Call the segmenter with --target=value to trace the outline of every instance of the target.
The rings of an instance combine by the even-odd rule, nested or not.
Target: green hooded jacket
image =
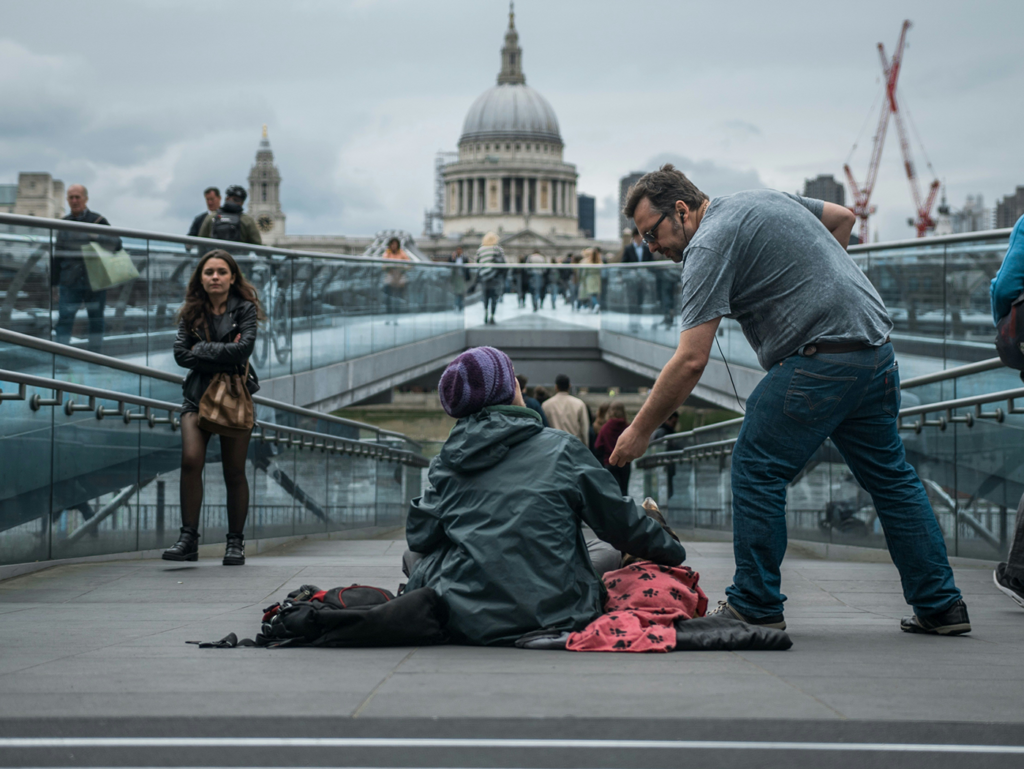
[[[602,612],[601,585],[589,558],[582,528],[584,524],[615,548],[664,565],[679,565],[685,558],[685,550],[629,498],[622,496],[613,477],[578,439],[564,432],[543,427],[535,411],[515,406],[492,406],[459,420],[428,471],[428,488],[410,506],[406,533],[409,549],[426,555],[412,571],[407,590],[428,586],[440,593],[450,609],[449,633],[456,644],[511,645],[520,636],[541,628],[575,631],[583,628]]]

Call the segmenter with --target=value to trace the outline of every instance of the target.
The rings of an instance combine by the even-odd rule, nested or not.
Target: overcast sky
[[[16,181],[18,171],[49,171],[67,183],[82,182],[90,187],[90,205],[118,225],[182,233],[202,207],[201,190],[208,185],[245,184],[264,122],[283,178],[281,195],[289,233],[366,235],[394,226],[421,233],[424,209],[432,205],[434,153],[456,148],[465,114],[475,97],[495,83],[509,6],[500,0],[248,0],[244,3],[150,0],[74,2],[0,0],[0,183]],[[866,175],[881,86],[878,41],[892,54],[903,18],[912,19],[899,87],[938,178],[945,181],[951,205],[960,207],[968,193],[982,193],[988,206],[1024,182],[1024,57],[1021,53],[1022,0],[840,2],[517,0],[516,13],[527,83],[549,99],[559,119],[566,160],[579,168],[579,189],[598,198],[598,236],[614,237],[619,176],[671,159],[712,196],[761,185],[795,192],[819,172],[842,176],[842,165],[859,139],[851,164],[859,181]],[[882,241],[912,236],[906,221],[914,212],[894,130],[890,129],[873,200],[879,206],[875,223]],[[931,178],[919,147],[915,147],[923,188]]]

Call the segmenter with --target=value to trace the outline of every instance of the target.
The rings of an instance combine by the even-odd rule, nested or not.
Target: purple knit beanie
[[[493,405],[510,404],[515,396],[514,372],[511,360],[504,352],[491,347],[484,346],[471,349],[456,357],[444,371],[438,385],[439,395],[442,406],[449,415],[458,419]]]

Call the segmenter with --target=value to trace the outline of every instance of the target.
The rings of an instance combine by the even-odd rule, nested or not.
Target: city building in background
[[[282,211],[279,196],[281,177],[280,173],[274,162],[274,156],[268,139],[267,126],[264,124],[262,138],[257,151],[255,162],[250,171],[248,178],[249,185],[248,200],[249,213],[257,223],[264,244],[275,245],[285,236],[285,215]]]
[[[976,232],[993,229],[993,210],[984,206],[983,195],[967,195],[963,208],[951,212],[952,233],[958,233]]]
[[[249,176],[248,212],[258,224],[264,243],[282,248],[359,255],[379,255],[390,237],[399,237],[403,248],[415,258],[446,260],[458,245],[472,256],[487,231],[496,231],[507,257],[519,260],[535,250],[549,256],[577,253],[596,244],[607,254],[616,254],[622,249],[618,232],[612,240],[596,240],[595,198],[577,193],[577,167],[564,161],[565,146],[553,108],[541,94],[527,86],[514,16],[510,11],[496,84],[484,92],[468,109],[456,152],[437,152],[435,206],[427,212],[423,236],[418,240],[409,232],[387,229],[371,235],[294,235],[285,233],[286,215],[281,203],[281,177],[265,128]],[[630,184],[643,174],[632,175]]]
[[[1004,228],[1013,227],[1016,222],[1024,213],[1024,186],[1017,186],[1015,193],[1004,197],[1003,200],[997,203],[995,217],[995,228],[999,229]]]
[[[626,229],[631,230],[633,226],[632,220],[625,217],[622,212],[625,204],[629,189],[644,175],[645,171],[633,171],[620,179],[619,188],[619,203],[618,210],[619,232],[618,234],[622,234]]]
[[[578,228],[585,237],[594,237],[596,230],[595,197],[580,193],[577,196]]]
[[[842,183],[837,182],[832,174],[821,174],[813,179],[805,179],[802,196],[845,206],[845,189]]]
[[[20,172],[17,184],[0,184],[0,212],[48,218],[60,218],[64,215],[65,199],[65,186],[63,181],[54,179],[51,174],[42,172]]]

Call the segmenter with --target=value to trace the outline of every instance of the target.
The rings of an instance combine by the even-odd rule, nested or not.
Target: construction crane
[[[885,78],[885,92],[873,146],[866,182],[862,187],[857,185],[848,162],[843,166],[851,191],[854,203],[850,208],[860,220],[860,242],[868,242],[868,218],[877,208],[869,203],[874,188],[890,115],[896,123],[904,165],[916,211],[916,218],[909,220],[909,224],[915,227],[918,237],[922,237],[936,225],[931,213],[940,185],[937,178],[931,183],[927,197],[923,202],[908,135],[904,124],[896,89],[904,51],[907,31],[912,24],[908,19],[903,23],[896,48],[891,60],[887,58],[883,43],[877,45]]]

